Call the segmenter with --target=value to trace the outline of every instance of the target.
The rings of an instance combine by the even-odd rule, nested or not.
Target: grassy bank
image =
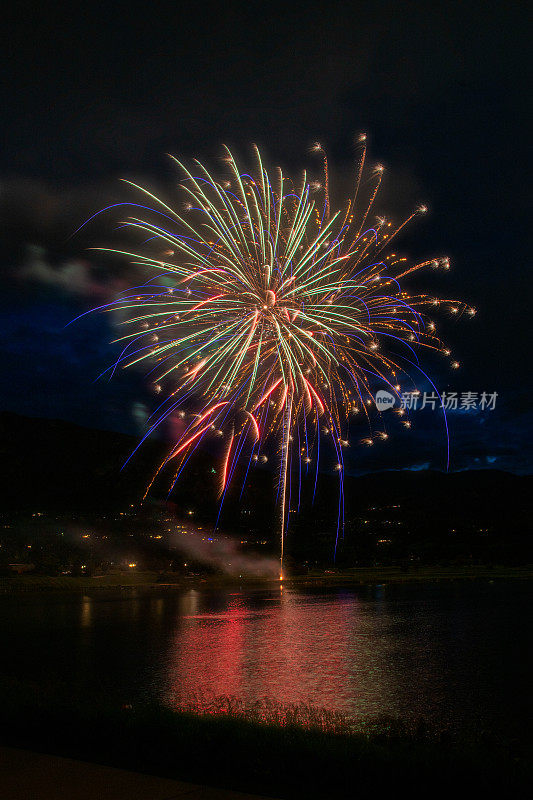
[[[500,742],[486,735],[468,739],[448,731],[434,731],[426,723],[408,727],[394,720],[380,720],[366,730],[353,730],[342,718],[302,707],[274,708],[273,713],[226,702],[202,708],[202,714],[187,708],[177,711],[155,704],[128,705],[105,696],[81,698],[71,696],[67,690],[5,681],[0,684],[0,740],[2,744],[58,754],[159,775],[289,799],[360,797],[362,792],[396,791],[404,785],[412,796],[461,790],[500,792],[522,792],[530,779],[526,742]]]
[[[0,577],[0,595],[19,592],[30,592],[61,591],[74,592],[95,589],[126,589],[134,587],[156,586],[158,574],[154,572],[135,572],[131,571],[122,573],[112,573],[100,576],[52,576],[36,574],[15,574]]]
[[[108,574],[100,576],[52,576],[28,574],[0,576],[0,595],[34,592],[82,592],[101,589],[126,591],[134,588],[163,592],[186,587],[223,587],[270,588],[279,585],[279,581],[275,579],[242,576],[212,575],[188,577],[173,574],[159,575],[155,572],[138,572]],[[352,586],[378,584],[473,580],[533,579],[533,566],[512,567],[497,565],[469,565],[465,566],[420,566],[407,568],[398,566],[358,568],[343,570],[314,571],[309,574],[285,578],[282,585],[290,587],[307,587]]]

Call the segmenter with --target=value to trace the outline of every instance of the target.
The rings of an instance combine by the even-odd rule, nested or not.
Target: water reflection
[[[80,607],[80,626],[83,628],[89,628],[92,623],[92,608],[93,602],[91,598],[85,595],[82,599]]]
[[[88,595],[78,598],[1,598],[0,603],[0,635],[3,645],[2,674],[36,682],[62,681],[83,693],[96,689],[114,692],[122,702],[153,695],[168,702],[192,696],[232,695],[248,703],[264,698],[285,703],[309,703],[357,717],[381,715],[422,716],[477,725],[517,725],[526,708],[531,672],[531,630],[526,618],[529,584],[517,582],[505,584],[462,584],[376,587],[353,591],[306,594],[287,588],[270,592],[209,592],[192,589],[180,593],[163,595]]]
[[[429,634],[423,615],[418,614],[412,619],[400,614],[397,606],[386,603],[383,589],[378,589],[371,601],[362,602],[354,593],[340,593],[330,597],[306,597],[286,589],[278,597],[248,598],[241,595],[223,598],[221,603],[203,604],[194,612],[179,616],[157,680],[165,699],[171,703],[195,695],[234,695],[248,702],[265,697],[285,703],[311,703],[360,717],[381,714],[405,714],[423,706],[441,714],[441,672],[434,648],[423,643]],[[423,680],[412,681],[418,671],[427,676],[426,687]]]

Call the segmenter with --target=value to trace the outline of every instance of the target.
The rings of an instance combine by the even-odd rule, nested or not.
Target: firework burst
[[[250,464],[267,460],[265,449],[269,440],[276,441],[281,561],[292,477],[314,471],[318,475],[321,438],[331,442],[322,452],[335,457],[331,465],[340,475],[338,538],[343,522],[343,449],[349,445],[350,416],[361,412],[368,417],[373,388],[379,385],[399,397],[417,360],[416,347],[446,352],[425,312],[438,307],[456,316],[471,310],[461,303],[407,292],[401,282],[422,268],[449,268],[445,257],[412,264],[389,250],[393,240],[414,217],[427,211],[421,206],[399,225],[372,215],[384,168],[366,169],[366,142],[360,137],[354,194],[339,211],[331,211],[327,159],[320,144],[313,147],[323,160],[323,181],[288,180],[279,169],[269,174],[256,147],[253,173],[242,173],[229,149],[224,151],[224,179],[216,178],[198,161],[192,171],[180,162],[182,201],[178,211],[135,183],[146,198],[123,223],[141,235],[143,242],[138,251],[113,250],[152,274],[146,282],[124,293],[106,308],[120,311],[122,353],[113,368],[148,362],[154,387],[164,398],[148,434],[164,420],[179,414],[185,424],[160,467],[173,464],[172,487],[192,454],[209,437],[223,437],[220,493],[223,498],[240,459]],[[387,437],[386,431],[372,429],[365,443]]]

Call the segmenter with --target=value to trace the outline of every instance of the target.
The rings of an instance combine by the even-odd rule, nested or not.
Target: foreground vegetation
[[[5,680],[0,683],[0,740],[2,744],[64,755],[144,772],[293,800],[304,798],[354,798],[369,790],[374,794],[406,787],[411,796],[470,790],[477,792],[523,792],[531,776],[527,742],[502,741],[481,732],[467,736],[448,730],[437,730],[422,722],[409,726],[397,720],[378,720],[357,729],[341,716],[303,706],[283,706],[266,702],[247,705],[230,698],[215,698],[208,703],[193,698],[176,710],[153,703],[128,704],[106,696],[79,697],[57,687],[45,687]]]

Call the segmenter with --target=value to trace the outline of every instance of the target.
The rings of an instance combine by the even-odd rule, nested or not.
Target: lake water
[[[113,691],[123,703],[150,695],[170,702],[178,695],[231,695],[249,701],[264,697],[286,703],[303,702],[341,712],[356,718],[390,715],[514,732],[529,723],[533,654],[529,609],[531,582],[466,582],[397,586],[391,585],[307,593],[285,588],[274,591],[202,591],[191,589],[163,595],[63,596],[0,598],[1,673],[46,684],[62,680],[82,692]]]

